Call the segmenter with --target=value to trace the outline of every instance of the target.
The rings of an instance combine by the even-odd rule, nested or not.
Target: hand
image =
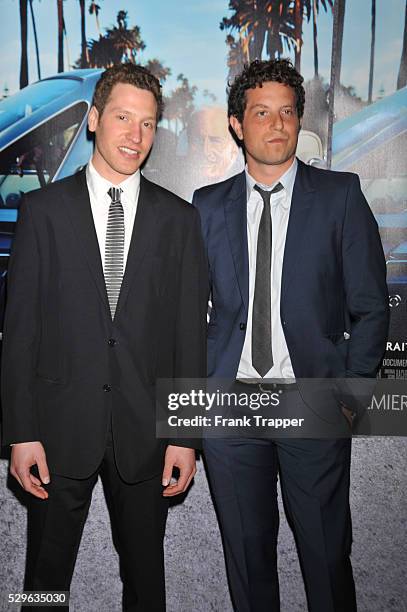
[[[193,449],[169,445],[166,450],[164,467],[162,479],[162,485],[167,488],[163,492],[163,496],[168,497],[173,496],[185,492],[196,472],[195,450]],[[174,467],[179,468],[180,474],[177,482],[170,484],[172,473]]]
[[[39,498],[44,499],[48,499],[48,492],[43,488],[42,484],[49,484],[50,478],[44,448],[40,441],[32,442],[13,444],[11,455],[10,472],[17,480],[24,490]],[[30,467],[37,464],[40,480],[30,473]]]
[[[353,421],[355,415],[354,414],[343,402],[340,402],[341,406],[341,409],[343,414],[347,420],[351,429],[352,429]]]

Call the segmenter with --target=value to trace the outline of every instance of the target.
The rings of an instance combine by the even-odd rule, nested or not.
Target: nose
[[[142,132],[140,124],[136,122],[133,122],[133,123],[129,125],[128,134],[128,139],[135,143],[140,143],[142,139]]]
[[[205,136],[204,139],[204,154],[207,160],[211,162],[215,162],[216,160],[216,153],[214,149],[214,147],[210,140],[209,136]]]
[[[282,117],[280,113],[281,112],[273,112],[275,113],[270,113],[270,126],[274,129],[278,130],[282,130],[284,126],[283,118]]]

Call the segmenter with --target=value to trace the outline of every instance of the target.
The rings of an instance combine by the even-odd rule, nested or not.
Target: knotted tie
[[[106,236],[105,253],[105,266],[104,271],[106,287],[111,312],[112,320],[114,318],[119,297],[124,270],[124,246],[125,236],[124,213],[120,197],[122,192],[121,188],[116,187],[112,187],[107,191],[112,201],[109,208]]]
[[[271,194],[277,193],[284,188],[279,182],[271,191],[262,190],[257,184],[253,187],[261,194],[264,204],[258,232],[255,284],[252,319],[252,365],[263,378],[273,365],[271,320],[271,264],[272,230],[270,203]]]

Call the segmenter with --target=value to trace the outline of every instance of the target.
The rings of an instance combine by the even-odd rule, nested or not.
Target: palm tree
[[[164,66],[158,59],[154,58],[155,59],[150,60],[146,63],[146,67],[160,82],[162,86],[167,77],[171,75],[171,69]]]
[[[334,81],[333,85],[335,91],[339,89],[340,85],[340,80],[342,56],[343,37],[345,14],[346,0],[336,0],[335,7],[337,10],[336,39],[334,42],[335,32],[335,25],[334,25],[332,58],[334,63],[334,69],[333,73],[334,77]]]
[[[243,69],[245,59],[241,41],[240,38],[236,41],[232,35],[228,34],[225,43],[229,46],[229,50],[227,60],[227,65],[229,69],[228,78],[228,82],[231,83],[238,74],[240,74]]]
[[[100,38],[91,40],[88,46],[89,54],[89,65],[93,68],[107,68],[117,63],[121,63],[117,59],[117,54],[110,39],[105,36],[100,36]]]
[[[216,95],[207,89],[204,89],[202,93],[204,97],[208,99],[212,102],[215,103],[217,99]]]
[[[141,37],[141,32],[138,26],[128,29],[127,24],[127,11],[119,11],[117,15],[117,21],[118,27],[115,26],[106,30],[106,34],[100,37],[96,40],[91,40],[89,44],[89,62],[91,67],[107,68],[113,65],[119,64],[123,61],[129,61],[135,64],[137,52],[145,48],[145,44]]]
[[[292,7],[292,0],[280,0],[279,2],[267,0],[230,0],[229,9],[235,12],[228,18],[224,17],[220,25],[220,30],[238,31],[241,39],[242,49],[246,59],[250,61],[256,58],[261,58],[264,45],[266,43],[266,52],[269,57],[280,57],[283,51],[283,43],[289,51],[295,44],[295,34],[294,13]]]
[[[327,167],[330,168],[332,159],[332,137],[334,118],[334,106],[335,92],[339,89],[340,83],[340,79],[342,52],[343,36],[345,13],[346,0],[336,0],[334,7],[334,14],[332,38],[331,69],[330,86],[329,90],[328,109],[328,133],[327,156]]]
[[[118,26],[108,30],[106,35],[111,39],[113,46],[117,53],[118,60],[114,63],[119,63],[122,61],[129,61],[135,64],[136,55],[138,51],[145,49],[145,44],[141,37],[141,32],[139,27],[135,26],[131,29],[127,29],[127,11],[119,11],[117,15],[117,22]]]
[[[85,11],[85,0],[79,0],[81,19],[81,49],[80,68],[84,68],[88,67],[89,63],[89,57],[87,45],[86,34]]]
[[[404,26],[403,43],[402,52],[399,69],[397,83],[397,89],[401,89],[407,85],[407,3],[406,1],[405,18]]]
[[[169,126],[170,121],[175,121],[175,128],[176,134],[178,134],[180,121],[183,130],[186,126],[189,119],[194,110],[194,106],[193,102],[197,89],[196,85],[191,87],[187,78],[182,73],[177,76],[177,80],[180,84],[175,90],[171,92],[170,96],[164,99],[164,117],[167,121]]]
[[[35,47],[36,51],[37,70],[38,80],[42,79],[41,78],[40,59],[39,53],[39,50],[37,34],[35,18],[33,8],[33,0],[29,0],[29,3],[32,21],[33,30]]]
[[[92,1],[93,2],[90,2],[89,10],[89,14],[93,14],[95,15],[96,25],[99,35],[100,36],[102,36],[98,17],[100,9],[100,7],[97,3]]]
[[[309,22],[311,13],[311,0],[295,0],[294,11],[294,27],[295,45],[294,49],[295,55],[295,67],[298,72],[301,72],[301,54],[303,41],[302,36],[303,34],[302,27],[304,16],[304,10],[308,22]]]
[[[28,85],[28,65],[27,42],[27,0],[20,0],[20,18],[21,40],[21,51],[20,74],[20,89],[21,89]]]
[[[279,58],[283,52],[283,43],[289,52],[295,45],[295,28],[294,17],[290,1],[266,2],[265,8],[267,37],[266,42],[266,51],[269,58],[275,57]]]
[[[319,77],[318,47],[317,40],[317,18],[319,11],[319,0],[313,0],[312,6],[313,22],[313,34],[314,56],[314,79]],[[333,7],[333,0],[321,0],[321,3],[325,11],[327,11],[327,2],[332,9]]]
[[[375,43],[376,9],[376,0],[372,0],[371,9],[371,38],[370,61],[369,77],[368,94],[368,103],[370,104],[372,101],[373,81],[374,71],[374,61]]]
[[[63,4],[63,0],[57,0],[58,27],[58,73],[59,73],[64,71],[64,58],[63,41],[64,27]]]

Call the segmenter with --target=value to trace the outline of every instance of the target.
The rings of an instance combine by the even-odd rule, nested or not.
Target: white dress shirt
[[[256,270],[257,243],[259,226],[264,204],[261,195],[253,189],[256,184],[264,190],[272,190],[279,181],[285,189],[271,195],[270,203],[272,226],[271,273],[271,325],[273,365],[263,378],[295,378],[281,322],[280,315],[281,282],[284,252],[292,195],[298,164],[295,158],[293,163],[274,185],[265,185],[257,182],[250,175],[246,167],[247,203],[247,226],[249,273],[249,300],[248,317],[244,344],[238,370],[237,378],[260,378],[259,374],[252,365],[252,317]]]
[[[122,189],[121,200],[124,213],[125,234],[124,253],[124,269],[126,265],[134,223],[137,208],[140,186],[140,170],[131,175],[118,185],[114,185],[100,175],[90,160],[86,170],[86,177],[89,194],[92,213],[98,241],[103,268],[104,271],[105,261],[105,246],[109,207],[112,201],[107,191],[113,186],[118,187]]]

